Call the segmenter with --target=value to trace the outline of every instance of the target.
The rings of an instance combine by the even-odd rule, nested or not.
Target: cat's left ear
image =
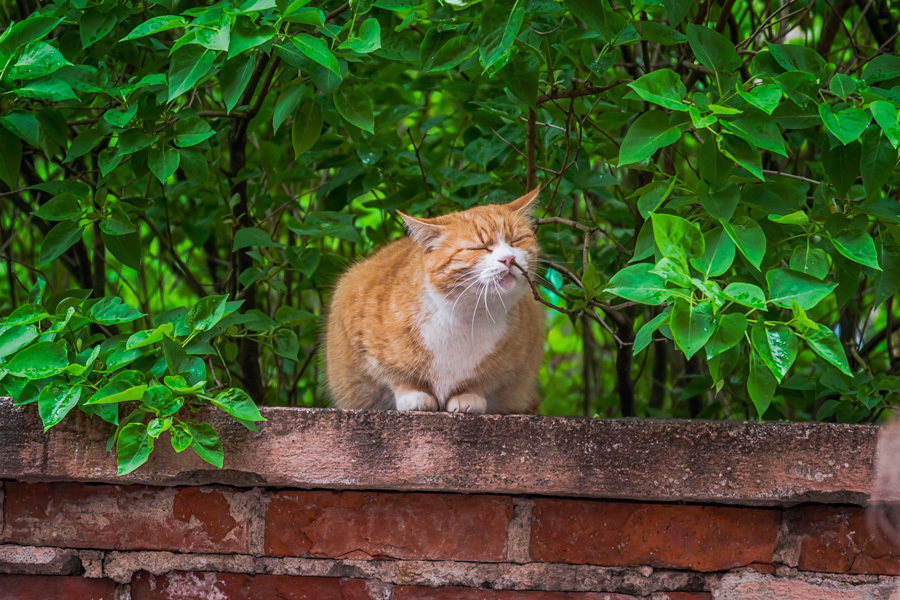
[[[399,211],[396,212],[403,220],[406,228],[411,238],[419,245],[427,251],[436,247],[441,234],[441,227],[430,220],[417,218],[410,216]]]
[[[527,218],[531,218],[537,203],[536,200],[541,188],[539,186],[516,200],[505,205],[509,209],[514,212],[518,212]]]

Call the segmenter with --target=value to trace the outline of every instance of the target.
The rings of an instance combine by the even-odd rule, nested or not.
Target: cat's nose
[[[506,256],[498,259],[498,261],[506,265],[508,270],[511,270],[512,266],[512,264],[515,259],[513,255],[508,255]]]

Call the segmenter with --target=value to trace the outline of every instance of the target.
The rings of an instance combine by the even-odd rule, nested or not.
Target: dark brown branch
[[[536,103],[538,105],[554,100],[570,98],[574,98],[602,93],[620,85],[632,82],[633,78],[619,80],[611,84],[601,87],[594,87],[590,82],[586,82],[584,87],[567,90],[554,90],[547,94],[542,95],[537,98]]]
[[[428,132],[423,134],[418,144],[415,143],[410,129],[408,129],[407,133],[414,150],[415,154],[422,178],[424,189],[426,199],[430,198],[430,192],[427,180],[427,176],[420,156],[420,149]]]

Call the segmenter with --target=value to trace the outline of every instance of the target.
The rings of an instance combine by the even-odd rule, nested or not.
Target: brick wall
[[[100,425],[79,418],[51,435],[42,435],[37,416],[0,400],[0,599],[179,600],[183,599],[436,600],[575,600],[900,599],[900,545],[869,529],[864,505],[872,480],[878,429],[867,427],[584,421],[546,418],[265,410],[268,420],[258,437],[217,422],[226,441],[226,469],[216,470],[183,454],[163,453],[123,481],[114,478],[114,458],[93,447],[106,434]],[[318,462],[297,448],[319,448]]]

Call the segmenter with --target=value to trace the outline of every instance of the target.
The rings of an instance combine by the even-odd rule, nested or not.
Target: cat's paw
[[[397,395],[395,400],[396,404],[397,411],[437,411],[439,407],[437,400],[428,393],[419,391],[411,391]]]
[[[484,397],[476,394],[467,393],[451,397],[447,403],[447,411],[452,412],[471,413],[482,414],[486,412],[486,406],[487,402]]]

